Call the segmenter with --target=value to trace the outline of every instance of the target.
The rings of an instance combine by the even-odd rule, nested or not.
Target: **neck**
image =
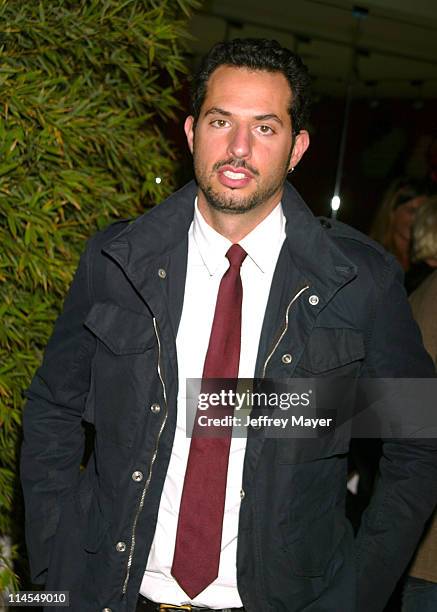
[[[207,223],[216,231],[233,243],[237,243],[247,235],[268,216],[281,200],[282,192],[274,198],[257,206],[253,209],[243,213],[238,213],[226,212],[215,209],[209,205],[201,192],[198,193],[198,207],[200,212]]]

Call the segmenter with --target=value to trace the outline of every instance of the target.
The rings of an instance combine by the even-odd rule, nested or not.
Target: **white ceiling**
[[[206,0],[191,22],[191,33],[195,38],[191,47],[195,56],[201,56],[217,41],[246,36],[273,38],[301,54],[314,80],[315,93],[343,96],[348,82],[353,80],[353,97],[399,97],[416,99],[437,98],[437,0],[363,0],[358,3],[359,10],[354,11],[355,3],[345,0]]]

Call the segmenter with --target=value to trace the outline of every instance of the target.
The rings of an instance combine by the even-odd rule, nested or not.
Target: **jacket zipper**
[[[289,321],[288,316],[289,318],[289,311],[292,305],[300,296],[304,292],[309,289],[309,285],[306,286],[299,290],[297,294],[292,298],[287,307],[285,315],[285,325],[278,339],[274,345],[271,351],[267,357],[263,367],[262,374],[262,378],[265,378],[266,370],[268,364],[271,358],[275,352],[288,329]]]
[[[123,595],[126,594],[136,543],[136,529],[139,516],[143,508],[146,494],[148,490],[151,481],[154,464],[156,460],[160,438],[164,429],[167,420],[168,414],[167,393],[161,367],[161,345],[156,318],[153,316],[153,321],[154,329],[158,345],[158,355],[157,370],[159,378],[161,382],[163,393],[165,409],[165,413],[156,441],[154,452],[150,464],[148,476],[143,489],[138,508],[133,521],[130,548],[125,579],[123,585],[122,591]]]

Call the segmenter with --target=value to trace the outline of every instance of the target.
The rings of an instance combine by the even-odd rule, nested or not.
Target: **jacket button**
[[[157,414],[159,413],[161,408],[159,404],[157,403],[155,403],[150,406],[150,411],[151,409],[152,413]]]
[[[319,302],[319,297],[316,295],[311,295],[309,298],[309,303],[314,306],[318,304]]]
[[[158,275],[161,279],[165,279],[167,275],[166,270],[162,268],[159,268],[158,271]]]
[[[111,612],[113,611],[109,608],[106,608],[102,609],[102,612]]]
[[[292,361],[292,355],[288,354],[284,354],[281,359],[284,364],[290,364]]]
[[[116,544],[116,548],[117,552],[125,552],[126,550],[126,543],[121,541]]]
[[[136,482],[141,482],[143,478],[143,473],[140,471],[134,471],[132,474],[132,480]]]
[[[245,496],[245,492],[242,488],[240,491],[240,499],[243,500]]]

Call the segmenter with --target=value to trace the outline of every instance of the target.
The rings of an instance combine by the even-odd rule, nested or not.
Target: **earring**
[[[292,167],[288,170],[288,174],[290,174],[294,171],[294,167]]]

